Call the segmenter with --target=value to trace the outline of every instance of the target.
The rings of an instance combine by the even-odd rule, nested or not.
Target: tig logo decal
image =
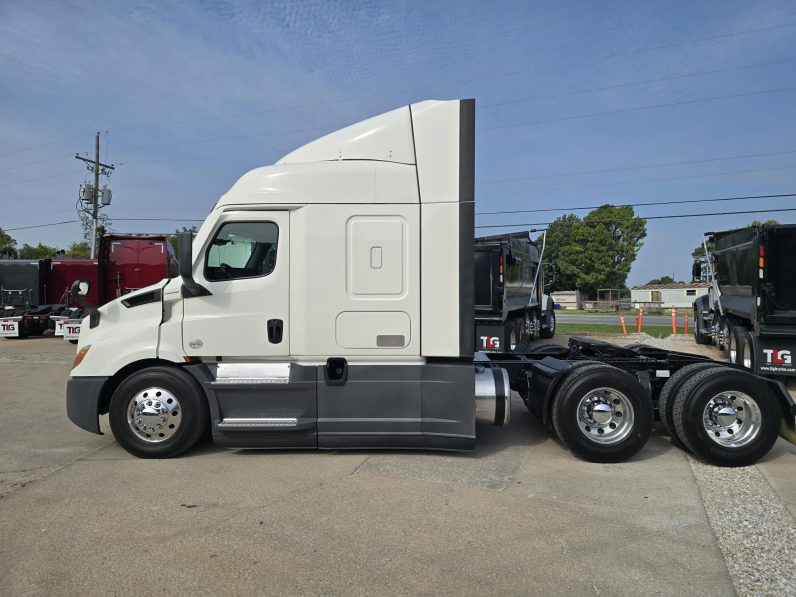
[[[481,336],[480,338],[482,345],[484,349],[500,349],[500,337],[495,337]]]
[[[789,350],[763,349],[763,352],[766,356],[766,362],[770,365],[792,365],[792,360],[791,351]]]
[[[12,323],[1,323],[0,325],[0,329],[2,329],[2,331],[14,331],[16,328],[16,324]]]

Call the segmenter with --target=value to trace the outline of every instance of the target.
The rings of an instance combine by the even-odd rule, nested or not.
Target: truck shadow
[[[509,425],[503,426],[477,425],[476,430],[477,441],[473,452],[444,452],[431,450],[363,449],[320,451],[328,454],[335,453],[364,454],[376,459],[407,459],[416,460],[420,457],[467,462],[476,460],[517,460],[524,459],[530,449],[546,444],[564,453],[569,453],[568,449],[559,441],[553,430],[531,415],[521,400],[515,397],[512,401],[512,413]],[[660,432],[656,423],[652,439],[659,435],[658,441],[651,441],[637,454],[626,462],[636,462],[657,458],[663,453],[677,449]],[[209,439],[184,456],[191,457],[204,456],[229,450],[225,448],[215,447]],[[273,454],[273,449],[233,449],[238,454],[253,457],[258,455]],[[277,450],[282,454],[311,454],[314,450]]]

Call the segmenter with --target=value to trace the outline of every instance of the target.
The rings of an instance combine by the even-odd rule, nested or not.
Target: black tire
[[[736,364],[740,364],[740,353],[742,352],[745,341],[745,329],[741,326],[732,326],[732,332],[729,338],[727,349],[728,356],[731,363]]]
[[[135,372],[120,383],[112,396],[109,412],[110,425],[117,442],[128,452],[140,458],[170,458],[178,456],[194,446],[207,430],[209,418],[207,401],[200,386],[188,373],[176,367],[154,366]],[[134,398],[147,395],[141,393],[148,389],[163,390],[172,394],[178,401],[179,409],[165,414],[169,418],[173,413],[179,421],[172,435],[163,440],[153,437],[154,444],[144,439],[132,429],[132,425],[128,421],[128,409]],[[158,399],[152,398],[151,402]]]
[[[544,339],[549,339],[554,337],[556,325],[556,318],[555,314],[553,310],[548,310],[545,315],[544,320],[544,326],[540,330],[540,337]]]
[[[777,398],[764,382],[746,372],[725,367],[707,369],[692,376],[681,388],[674,400],[673,417],[677,434],[690,451],[708,463],[720,466],[742,466],[752,464],[767,453],[777,439],[781,416]],[[756,426],[743,426],[736,430],[728,432],[723,439],[727,442],[734,442],[738,445],[723,445],[714,437],[719,431],[708,431],[705,421],[705,411],[710,402],[723,396],[735,397],[735,406],[743,405],[747,399],[755,406],[748,404],[736,413],[737,417],[744,416],[744,422],[748,421],[756,408],[760,420]],[[744,443],[744,429],[756,429]]]
[[[535,311],[526,311],[523,316],[519,321],[520,325],[519,330],[520,330],[519,337],[520,343],[530,344],[535,339],[535,335],[533,332],[537,319]]]
[[[544,351],[550,349],[555,349],[562,350],[568,348],[559,344],[549,343],[545,343],[547,344],[536,345],[529,348],[525,353],[535,353]]]
[[[585,460],[597,462],[620,462],[636,454],[646,443],[651,435],[653,419],[653,409],[642,386],[631,374],[607,364],[590,364],[570,372],[557,389],[552,408],[553,425],[560,440],[574,453]],[[609,421],[585,425],[582,431],[581,403],[592,394],[608,401],[604,405],[609,407],[612,413]],[[622,404],[623,413],[614,406],[617,400]],[[609,435],[618,432],[615,442],[611,442]],[[605,434],[600,429],[609,429]],[[611,390],[606,394],[603,389]]]
[[[738,363],[751,372],[754,373],[757,365],[757,341],[752,332],[743,328],[738,328],[743,330],[742,343],[739,343],[739,358]]]
[[[508,318],[504,324],[504,339],[505,345],[499,350],[503,352],[515,352],[516,348],[520,343],[520,339],[521,319],[515,318]]]
[[[704,334],[701,330],[701,324],[703,324],[703,320],[700,313],[695,308],[693,318],[693,334],[696,344],[705,345],[711,344],[712,340],[709,334]]]
[[[673,405],[675,397],[684,384],[694,375],[702,371],[715,367],[721,367],[718,363],[705,362],[701,363],[696,363],[683,367],[675,372],[666,382],[662,388],[658,398],[658,406],[659,416],[664,428],[666,434],[670,436],[672,444],[681,449],[687,449],[685,445],[677,433],[673,416]]]

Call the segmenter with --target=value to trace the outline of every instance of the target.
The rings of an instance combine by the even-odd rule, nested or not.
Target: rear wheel
[[[548,310],[545,314],[543,322],[545,326],[540,329],[540,337],[546,339],[554,338],[553,337],[555,333],[556,323],[556,316],[554,310]]]
[[[670,436],[673,445],[682,449],[687,448],[678,435],[675,426],[673,416],[673,407],[674,399],[684,384],[694,375],[702,371],[715,367],[721,367],[717,363],[707,362],[688,365],[676,371],[667,381],[662,388],[658,398],[658,406],[659,416],[665,431]]]
[[[200,439],[208,426],[208,405],[197,382],[186,372],[175,367],[156,366],[138,371],[123,380],[114,393],[110,404],[109,419],[113,433],[118,443],[130,453],[141,458],[169,458],[177,456],[189,449]]]
[[[552,419],[557,435],[570,450],[583,459],[598,462],[620,462],[636,454],[646,443],[651,433],[652,423],[652,408],[641,385],[633,376],[626,372],[606,364],[595,364],[581,367],[570,372],[557,390],[552,409]]]
[[[721,367],[708,369],[692,376],[682,387],[675,398],[673,408],[673,417],[678,436],[693,453],[709,463],[722,466],[740,466],[752,464],[767,453],[777,439],[781,416],[777,399],[765,383],[746,372]]]
[[[520,332],[522,325],[522,320],[515,318],[508,318],[504,325],[504,337],[506,345],[503,349],[507,352],[515,352],[520,340]]]
[[[735,326],[728,340],[728,353],[730,362],[734,364],[740,364],[740,356],[745,340],[745,329],[741,326]]]
[[[742,330],[742,343],[739,343],[739,354],[738,363],[751,372],[755,372],[756,362],[756,340],[751,331],[742,328],[738,328]]]

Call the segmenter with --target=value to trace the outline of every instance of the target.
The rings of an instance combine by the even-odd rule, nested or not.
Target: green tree
[[[106,215],[100,212],[98,216],[96,236],[96,246],[98,251],[100,240],[104,233],[113,231],[113,225],[111,219]],[[89,217],[82,220],[83,237],[90,249],[92,226],[92,219]]]
[[[675,283],[674,278],[669,276],[662,276],[662,277],[651,280],[647,282],[648,285],[655,284],[666,284]]]
[[[576,214],[567,214],[557,218],[548,226],[543,261],[555,267],[555,279],[549,288],[550,292],[569,290],[575,290],[577,281],[576,274],[571,271],[563,271],[561,261],[561,257],[569,251],[573,243],[573,226],[581,221]],[[541,235],[537,240],[537,244],[541,248]]]
[[[57,249],[39,242],[36,246],[25,244],[19,249],[18,256],[21,259],[42,259],[51,258],[56,255]]]
[[[69,258],[90,258],[91,249],[90,245],[88,241],[80,241],[78,242],[74,242],[70,244],[66,251],[66,256]]]
[[[18,254],[16,247],[17,242],[7,233],[0,228],[0,258],[15,258]]]
[[[197,226],[193,225],[190,228],[183,226],[182,229],[176,229],[174,234],[168,236],[168,240],[174,250],[175,254],[178,254],[179,244],[179,236],[182,232],[191,231],[195,235],[197,231]]]
[[[567,251],[558,258],[563,273],[575,276],[578,289],[594,297],[598,288],[624,288],[631,266],[643,244],[643,240],[646,236],[646,225],[644,220],[636,216],[631,206],[618,207],[606,204],[592,211],[579,222],[574,223],[572,227],[572,243]]]

